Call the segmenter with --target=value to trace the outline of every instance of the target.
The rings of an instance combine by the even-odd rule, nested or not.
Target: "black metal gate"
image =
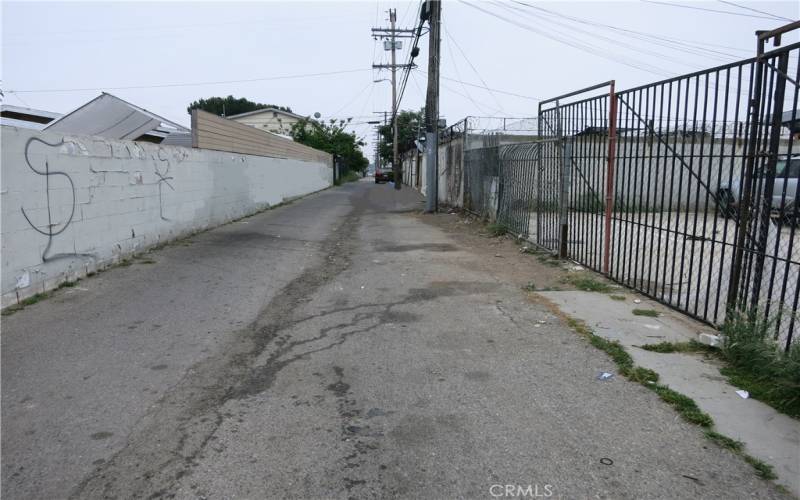
[[[649,296],[709,323],[720,325],[730,311],[738,309],[770,323],[775,335],[788,349],[794,336],[800,289],[800,242],[797,235],[800,155],[795,145],[798,133],[798,56],[800,44],[792,44],[734,63],[616,93],[609,93],[565,104],[565,98],[598,89],[612,82],[562,96],[553,108],[540,110],[540,135],[555,140],[551,152],[540,151],[537,180],[535,241],[545,248],[571,258]],[[760,48],[777,34],[760,34]]]

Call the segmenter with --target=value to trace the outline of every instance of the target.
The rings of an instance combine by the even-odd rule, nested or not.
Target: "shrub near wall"
[[[218,225],[290,199],[329,187],[332,183],[332,166],[319,162],[265,157],[83,136],[67,136],[2,126],[2,173],[0,177],[2,209],[0,236],[2,240],[2,307],[24,298],[118,261],[136,252],[169,240]]]

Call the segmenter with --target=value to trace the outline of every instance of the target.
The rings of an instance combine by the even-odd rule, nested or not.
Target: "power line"
[[[415,31],[414,40],[409,51],[406,69],[398,96],[397,100],[396,109],[399,109],[401,101],[404,96],[410,74],[413,68],[414,51],[418,49],[418,45],[421,34],[424,21],[423,21],[421,16],[423,4],[423,1],[420,1],[417,13],[417,26],[412,30]]]
[[[460,46],[453,36],[452,36],[445,26],[444,31],[448,39],[448,47],[450,40],[455,45],[462,56],[467,63],[492,97],[498,106],[501,111],[505,113],[505,111],[494,93],[489,88],[485,81],[475,67],[471,62],[464,51]]]
[[[351,104],[371,85],[375,86],[375,82],[370,82],[361,89],[349,100],[339,109],[332,115],[337,115],[340,113]]]
[[[458,0],[462,3],[480,11],[521,28],[535,33],[555,41],[592,54],[619,64],[621,64],[646,72],[667,77],[674,75],[664,72],[657,67],[636,61],[632,62],[613,57],[602,51],[598,50],[591,46],[580,42],[562,38],[542,30],[520,22],[516,20],[508,18],[473,4],[469,3],[464,0]]]
[[[481,113],[485,113],[484,108],[470,95],[468,88],[462,84],[462,88],[466,94],[460,94],[469,100]],[[451,56],[450,61],[455,71],[458,78],[461,79],[460,72],[456,63],[449,37],[448,36],[447,43],[449,50],[450,48]],[[444,30],[446,34],[447,32],[446,27]]]
[[[50,93],[73,92],[116,90],[146,89],[155,88],[183,87],[238,83],[242,83],[266,81],[307,78],[314,77],[337,75],[367,71],[372,71],[372,68],[362,68],[360,69],[354,69],[326,72],[278,76],[248,79],[219,81],[193,82],[161,84],[93,88],[46,89],[7,90],[10,93]]]
[[[640,0],[641,2],[646,3],[656,4],[674,7],[690,9],[709,12],[745,17],[775,20],[777,19],[773,16],[761,16],[723,10],[710,9],[691,5],[687,5],[677,4],[653,0]]]
[[[739,51],[750,54],[750,50],[724,45],[687,40],[628,29],[564,14],[547,9],[518,0],[511,0],[515,3],[554,16],[582,24],[597,27],[608,29],[626,36],[652,44],[697,55],[704,56],[703,52],[716,55],[736,58],[741,57],[736,55],[712,49],[706,47],[706,45]]]
[[[545,21],[553,24],[562,27],[596,38],[604,40],[614,45],[620,46],[624,48],[642,53],[646,55],[652,56],[675,63],[692,67],[695,66],[683,60],[675,58],[665,54],[642,48],[637,47],[623,41],[599,34],[595,33],[560,22],[542,16],[528,11],[524,11],[518,7],[508,6],[496,2],[494,3],[507,9],[513,9],[519,11],[523,11],[527,16],[532,16],[536,19]]]
[[[792,19],[777,15],[764,11],[741,5],[729,1],[723,0],[717,0],[721,3],[729,5],[746,10],[754,12],[771,16],[776,19],[783,20],[789,22],[795,21]]]
[[[503,94],[530,100],[539,101],[543,100],[542,98],[534,97],[497,89],[495,88],[489,88],[488,90],[501,94]],[[468,82],[463,82],[457,79],[449,77],[441,76],[441,79],[461,83],[465,85],[482,89],[487,89],[483,85],[480,85]],[[420,70],[421,73],[427,75],[425,71]]]

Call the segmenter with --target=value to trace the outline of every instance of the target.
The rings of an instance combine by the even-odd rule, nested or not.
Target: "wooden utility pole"
[[[380,69],[391,69],[392,97],[392,118],[393,146],[393,158],[394,182],[395,189],[401,189],[402,179],[402,166],[398,160],[399,153],[398,134],[397,111],[398,104],[397,99],[396,74],[397,68],[409,68],[414,67],[413,63],[405,64],[396,64],[396,49],[402,48],[401,43],[397,38],[412,38],[414,35],[414,30],[410,29],[399,29],[395,27],[396,19],[396,9],[390,9],[389,12],[391,28],[372,28],[373,37],[380,37],[385,39],[384,47],[387,51],[391,50],[391,64],[387,65],[383,65],[373,64],[373,68]]]
[[[425,111],[426,131],[426,212],[431,213],[438,211],[438,150],[439,92],[441,4],[441,0],[428,0],[426,4],[429,28],[428,81]]]
[[[395,31],[396,13],[396,9],[391,9],[389,13],[390,14],[391,34],[391,59],[392,107],[393,146],[393,157],[394,185],[396,190],[400,190],[402,183],[402,166],[398,161],[398,149],[399,151],[398,138],[397,106],[396,69],[396,35]]]

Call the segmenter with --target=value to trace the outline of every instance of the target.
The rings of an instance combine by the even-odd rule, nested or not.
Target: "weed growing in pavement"
[[[773,340],[772,335],[776,327],[775,321],[766,321],[759,318],[751,319],[744,315],[737,315],[726,322],[722,329],[724,339],[720,352],[729,365],[721,369],[721,373],[727,377],[732,384],[748,391],[754,397],[795,418],[800,418],[800,344],[796,343],[786,352]]]
[[[707,438],[711,440],[721,447],[726,448],[735,452],[739,452],[743,451],[744,447],[744,443],[740,441],[735,440],[717,432],[712,430],[706,430],[704,434]]]
[[[774,331],[775,323],[771,321],[753,320],[739,314],[722,327],[723,338],[722,349],[715,349],[695,341],[674,343],[665,342],[641,346],[645,350],[662,353],[687,352],[698,352],[715,357],[723,361],[726,366],[720,367],[720,373],[727,378],[730,384],[745,390],[753,397],[794,418],[800,418],[800,346],[794,345],[788,352],[784,352],[772,339],[770,333]]]
[[[573,285],[577,290],[606,293],[612,291],[612,287],[606,283],[597,280],[590,276],[579,274],[575,274],[567,276],[563,280],[563,282]]]
[[[657,317],[660,315],[658,311],[650,309],[635,309],[631,312],[635,315],[640,316],[653,317]]]
[[[690,341],[673,343],[669,342],[663,342],[656,344],[651,344],[640,346],[642,349],[653,352],[664,353],[687,352],[715,353],[715,349],[711,347],[693,340]]]
[[[531,292],[536,291],[536,286],[534,282],[530,282],[521,288],[523,288],[523,290]]]
[[[486,226],[486,228],[490,237],[499,237],[504,235],[509,232],[508,227],[500,223],[491,223]]]
[[[690,398],[666,386],[656,384],[648,387],[659,395],[661,399],[675,408],[682,417],[689,422],[704,427],[710,427],[714,424],[712,418],[707,414],[701,411],[694,401]]]
[[[627,378],[644,386],[656,393],[662,400],[671,406],[688,422],[706,428],[704,435],[712,442],[735,453],[752,466],[758,476],[766,480],[777,479],[772,466],[758,459],[747,454],[742,443],[713,430],[713,419],[699,408],[694,400],[664,385],[658,384],[659,377],[657,373],[652,370],[635,365],[631,356],[619,342],[608,340],[594,334],[592,330],[582,321],[565,316],[567,324],[578,333],[587,337],[591,344],[607,353],[617,365],[620,373]],[[668,343],[655,344],[662,347],[653,350],[660,352],[675,352],[665,350]],[[694,349],[694,343],[683,343],[678,345],[686,344]]]
[[[612,300],[621,301],[625,301],[626,299],[626,297],[622,295],[610,295],[610,297]]]
[[[774,472],[774,468],[770,465],[748,454],[744,453],[740,453],[743,459],[755,469],[758,476],[764,479],[768,480],[772,480],[777,479],[778,475]]]

